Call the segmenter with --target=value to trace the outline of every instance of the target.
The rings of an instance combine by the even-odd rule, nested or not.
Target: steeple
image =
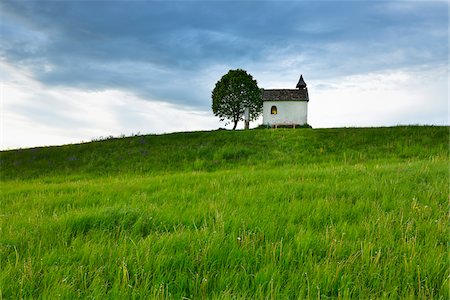
[[[302,75],[301,75],[296,87],[299,89],[305,89],[307,85],[306,84],[304,80]]]

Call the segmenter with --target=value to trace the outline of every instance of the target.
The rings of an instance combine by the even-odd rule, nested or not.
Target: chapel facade
[[[302,75],[301,75],[296,87],[296,89],[262,89],[263,111],[263,124],[269,127],[290,126],[294,127],[307,124],[307,117],[309,97],[307,87]]]

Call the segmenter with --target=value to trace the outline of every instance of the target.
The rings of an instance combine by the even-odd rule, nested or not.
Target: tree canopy
[[[261,95],[261,91],[258,87],[257,82],[247,71],[240,69],[231,70],[220,79],[216,84],[212,92],[212,109],[214,114],[219,117],[221,121],[227,119],[234,124],[233,129],[234,130],[240,120],[244,120],[244,111],[247,106],[249,109],[249,120],[251,121],[256,120],[261,113],[263,104]]]

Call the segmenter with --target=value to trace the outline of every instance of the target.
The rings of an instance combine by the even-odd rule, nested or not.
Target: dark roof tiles
[[[296,89],[264,89],[262,92],[262,100],[265,101],[309,101],[308,97],[308,93],[306,89],[300,89],[302,90]]]

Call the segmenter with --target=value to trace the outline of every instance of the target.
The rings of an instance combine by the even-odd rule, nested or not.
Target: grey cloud
[[[420,14],[414,7],[403,10],[401,20],[389,11],[385,14],[380,3],[330,2],[313,3],[281,2],[166,2],[44,1],[3,1],[1,7],[4,21],[0,53],[2,59],[31,70],[36,78],[47,85],[63,85],[92,90],[114,88],[130,90],[145,99],[159,100],[181,105],[209,108],[210,92],[207,87],[195,88],[198,79],[207,69],[217,65],[233,67],[252,67],[259,72],[271,72],[273,77],[286,73],[286,69],[296,69],[291,72],[309,72],[312,79],[371,72],[385,69],[432,62],[438,64],[446,60],[448,49],[440,37],[427,34],[447,24],[446,14],[438,4],[420,5]]]

